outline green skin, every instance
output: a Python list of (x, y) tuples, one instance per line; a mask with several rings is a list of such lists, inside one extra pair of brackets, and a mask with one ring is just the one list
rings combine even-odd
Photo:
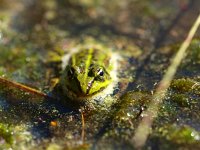
[(112, 79), (110, 75), (110, 71), (112, 71), (112, 65), (110, 61), (111, 57), (111, 54), (107, 51), (105, 51), (97, 49), (89, 48), (91, 49), (84, 49), (72, 55), (66, 68), (61, 78), (61, 84), (64, 91), (68, 94), (73, 95), (70, 97), (77, 98), (83, 98), (90, 97), (97, 94), (98, 93), (107, 87), (112, 81)]

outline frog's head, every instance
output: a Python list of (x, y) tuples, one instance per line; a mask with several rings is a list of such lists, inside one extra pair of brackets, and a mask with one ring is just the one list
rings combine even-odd
[(85, 65), (75, 66), (70, 66), (70, 65), (66, 67), (62, 82), (65, 82), (63, 83), (62, 83), (67, 89), (77, 95), (77, 97), (85, 97), (93, 95), (99, 92), (105, 88), (109, 85), (112, 79), (107, 71), (104, 67), (99, 65), (92, 64), (87, 68), (85, 68)]

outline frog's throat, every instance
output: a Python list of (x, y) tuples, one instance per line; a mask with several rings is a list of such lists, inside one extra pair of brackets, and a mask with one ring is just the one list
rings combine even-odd
[(105, 87), (104, 87), (95, 92), (91, 94), (83, 94), (85, 93), (81, 94), (78, 94), (76, 93), (72, 90), (66, 86), (64, 89), (64, 90), (66, 93), (68, 98), (75, 100), (90, 100), (99, 95), (99, 92), (100, 94), (102, 90), (103, 91), (107, 88)]

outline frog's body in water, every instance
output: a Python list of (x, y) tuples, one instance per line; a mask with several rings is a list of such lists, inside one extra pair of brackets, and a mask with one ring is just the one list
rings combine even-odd
[(117, 62), (118, 56), (109, 50), (107, 49), (103, 49), (96, 47), (88, 47), (90, 48), (85, 48), (81, 49), (67, 57), (67, 63), (64, 70), (60, 83), (63, 90), (63, 92), (65, 92), (69, 98), (73, 100), (90, 101), (95, 98), (95, 101), (102, 101), (105, 96), (112, 93), (117, 82)]

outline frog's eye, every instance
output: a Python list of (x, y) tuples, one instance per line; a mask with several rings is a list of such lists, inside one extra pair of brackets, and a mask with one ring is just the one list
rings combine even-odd
[(105, 72), (103, 68), (98, 68), (96, 71), (95, 76), (95, 80), (103, 82), (105, 79), (104, 80), (105, 76), (104, 76), (106, 72)]
[(104, 72), (102, 68), (98, 68), (100, 69), (97, 69), (97, 75), (102, 76), (104, 75)]
[(91, 69), (88, 73), (88, 76), (96, 78), (94, 79), (96, 80), (103, 81), (104, 79), (105, 73), (106, 73), (104, 68), (102, 67), (98, 67), (96, 66), (92, 68)]

